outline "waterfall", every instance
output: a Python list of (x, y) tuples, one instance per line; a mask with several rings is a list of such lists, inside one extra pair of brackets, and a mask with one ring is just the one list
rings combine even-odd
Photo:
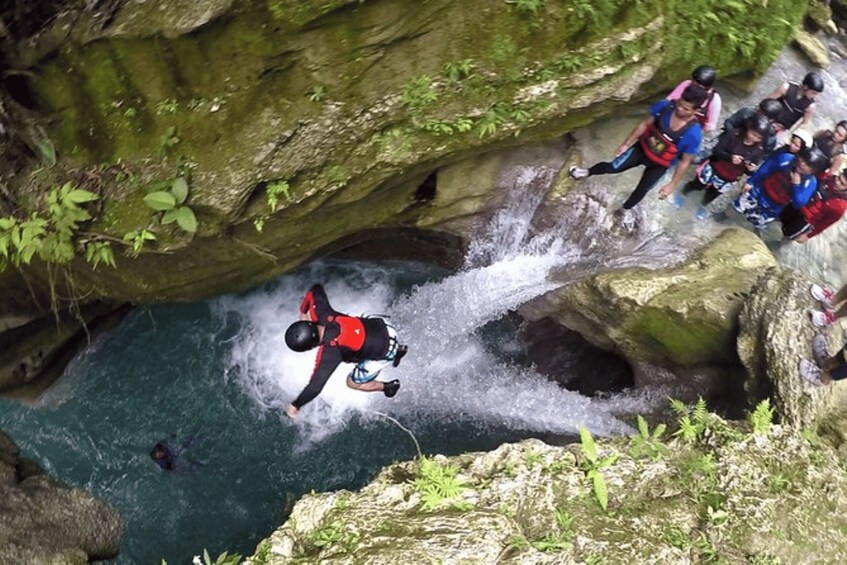
[(534, 229), (535, 216), (554, 178), (553, 170), (534, 167), (518, 168), (511, 194), (515, 195), (487, 224), (470, 247), (464, 267), (453, 275), (418, 285), (406, 294), (395, 291), (384, 269), (373, 265), (361, 265), (354, 276), (337, 277), (331, 262), (315, 263), (303, 272), (282, 277), (276, 283), (245, 297), (222, 297), (216, 302), (219, 315), (237, 315), (243, 319), (243, 329), (233, 340), (227, 376), (236, 381), (261, 412), (283, 414), (286, 405), (303, 389), (313, 368), (315, 353), (294, 354), (284, 346), (283, 332), (297, 316), (297, 308), (305, 290), (317, 281), (324, 285), (333, 308), (351, 314), (386, 314), (397, 328), (401, 341), (409, 345), (409, 353), (398, 368), (387, 368), (381, 379), (399, 378), (402, 389), (394, 399), (348, 389), (344, 382), (351, 365), (342, 365), (330, 379), (320, 396), (304, 408), (295, 422), (308, 441), (315, 441), (342, 428), (352, 417), (369, 418), (379, 411), (407, 421), (430, 418), (445, 420), (465, 419), (536, 432), (575, 433), (581, 425), (600, 435), (625, 433), (631, 429), (613, 415), (616, 410), (630, 411), (647, 405), (630, 397), (593, 400), (562, 388), (530, 368), (506, 362), (491, 349), (514, 347), (513, 343), (488, 343), (480, 337), (480, 329), (528, 301), (560, 286), (565, 272), (569, 281), (612, 267), (652, 264), (659, 266), (680, 258), (683, 249), (668, 238), (651, 236), (643, 240), (624, 238), (614, 232), (602, 195), (578, 192), (563, 199), (564, 209), (581, 211), (577, 214), (563, 214), (551, 229)]

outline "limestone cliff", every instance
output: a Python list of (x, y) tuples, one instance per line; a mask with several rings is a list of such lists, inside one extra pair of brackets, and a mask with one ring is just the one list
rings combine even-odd
[(847, 555), (847, 543), (843, 534), (847, 475), (836, 453), (812, 435), (804, 436), (787, 427), (775, 427), (755, 433), (707, 414), (691, 415), (697, 429), (665, 444), (659, 439), (649, 448), (636, 448), (637, 440), (619, 439), (598, 444), (597, 460), (610, 458), (600, 471), (608, 493), (608, 510), (600, 507), (598, 489), (587, 475), (592, 468), (591, 459), (579, 444), (556, 448), (535, 440), (503, 446), (491, 452), (436, 459), (443, 474), (425, 473), (418, 462), (400, 463), (387, 468), (359, 493), (341, 492), (308, 495), (296, 504), (288, 521), (261, 544), (247, 562), (255, 565), (314, 562), (392, 564), (433, 562), (479, 564), (510, 563), (678, 563), (701, 562), (754, 563), (843, 562)]
[[(724, 76), (763, 71), (792, 35), (806, 8), (792, 0), (724, 3), (717, 0), (690, 9), (689, 3), (652, 0), (629, 2), (453, 0), (212, 1), (163, 3), (127, 0), (62, 12), (52, 27), (7, 53), (18, 101), (46, 118), (46, 138), (35, 144), (57, 165), (21, 179), (10, 194), (20, 215), (37, 207), (47, 188), (71, 180), (103, 196), (90, 232), (118, 240), (133, 230), (151, 229), (159, 239), (136, 259), (118, 257), (118, 269), (92, 271), (82, 260), (72, 265), (79, 293), (138, 302), (198, 298), (250, 286), (321, 254), (345, 248), (374, 228), (443, 230), (466, 194), (419, 193), (418, 188), (429, 175), (450, 163), (497, 148), (564, 133), (671, 84), (707, 58)], [(190, 184), (188, 203), (200, 221), (196, 237), (165, 224), (142, 202), (143, 195), (167, 185), (177, 177)], [(465, 216), (483, 210), (492, 203), (487, 197), (460, 208)], [(280, 189), (278, 208), (268, 206), (268, 188)], [(47, 275), (36, 268), (30, 276), (37, 282)]]

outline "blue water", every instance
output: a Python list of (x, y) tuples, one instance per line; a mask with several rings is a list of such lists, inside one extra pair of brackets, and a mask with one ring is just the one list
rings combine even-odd
[[(33, 408), (0, 398), (0, 426), (21, 448), (23, 455), (39, 462), (49, 473), (71, 485), (85, 488), (116, 506), (124, 517), (126, 530), (117, 563), (185, 563), (206, 548), (213, 556), (225, 550), (245, 554), (285, 520), (293, 501), (311, 490), (355, 489), (369, 482), (382, 466), (416, 456), (414, 444), (405, 432), (371, 413), (353, 411), (318, 435), (313, 432), (320, 421), (295, 426), (280, 414), (280, 403), (268, 402), (238, 375), (252, 372), (235, 352), (262, 340), (249, 334), (260, 315), (282, 298), (286, 302), (277, 322), (282, 328), (296, 316), (297, 298), (319, 276), (344, 282), (345, 295), (379, 293), (383, 304), (422, 282), (441, 279), (446, 273), (418, 264), (331, 262), (283, 277), (249, 293), (193, 304), (172, 304), (137, 308), (111, 333), (101, 337), (71, 363), (60, 381)], [(413, 430), (425, 452), (450, 454), (493, 448), (503, 442), (539, 434), (467, 412), (447, 419), (419, 409), (397, 417)], [(171, 472), (161, 471), (147, 456), (152, 446), (163, 438), (177, 444), (190, 436), (197, 439), (185, 456), (204, 464)], [(484, 342), (495, 357), (501, 351), (514, 357), (515, 345), (501, 332), (486, 326)], [(288, 378), (265, 369), (260, 378), (270, 388)], [(280, 336), (269, 335), (263, 346), (285, 349)], [(434, 395), (454, 396), (457, 391), (444, 387)], [(408, 389), (402, 389), (397, 401), (412, 396)], [(307, 368), (311, 361), (297, 361)], [(372, 402), (391, 402), (381, 397)]]

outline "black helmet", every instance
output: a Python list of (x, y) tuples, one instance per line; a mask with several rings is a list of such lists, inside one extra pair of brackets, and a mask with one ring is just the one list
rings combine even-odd
[(759, 109), (765, 117), (772, 121), (780, 117), (782, 109), (782, 105), (777, 99), (766, 98), (759, 103)]
[(309, 321), (299, 321), (290, 325), (286, 331), (285, 336), (286, 345), (292, 350), (298, 352), (304, 352), (318, 345), (320, 341), (317, 324)]
[(773, 130), (770, 120), (766, 116), (757, 114), (750, 118), (747, 123), (747, 130), (755, 132), (759, 134), (764, 138), (771, 134)]
[(715, 82), (717, 76), (714, 67), (704, 65), (702, 66), (697, 66), (692, 73), (692, 79), (697, 83), (706, 88), (711, 88)]
[(816, 174), (825, 171), (830, 165), (830, 161), (824, 153), (815, 147), (808, 147), (800, 150), (798, 157), (806, 162)]
[(824, 83), (822, 79), (818, 74), (814, 72), (810, 72), (805, 76), (803, 80), (802, 85), (814, 91), (819, 92), (823, 92), (824, 88)]

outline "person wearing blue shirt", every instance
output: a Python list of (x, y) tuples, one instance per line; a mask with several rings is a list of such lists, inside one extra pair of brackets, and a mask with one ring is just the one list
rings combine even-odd
[(797, 154), (786, 152), (778, 152), (771, 155), (748, 180), (742, 189), (742, 194), (737, 197), (732, 206), (740, 213), (757, 229), (762, 229), (777, 218), (786, 205), (791, 204), (799, 210), (806, 204), (817, 189), (817, 181), (815, 174), (822, 172), (829, 166), (829, 160), (819, 149), (806, 147)]
[(675, 190), (698, 151), (702, 138), (701, 128), (697, 116), (697, 111), (707, 94), (705, 90), (696, 84), (690, 84), (679, 99), (674, 101), (664, 99), (651, 105), (650, 116), (639, 122), (626, 139), (617, 149), (614, 161), (598, 163), (588, 168), (574, 166), (570, 168), (570, 176), (575, 179), (582, 179), (592, 175), (616, 174), (640, 165), (644, 166), (644, 171), (638, 184), (617, 213), (626, 229), (631, 231), (634, 227), (634, 218), (630, 210), (641, 201), (669, 168), (676, 164), (676, 168), (670, 181), (660, 189), (660, 198), (665, 198)]

